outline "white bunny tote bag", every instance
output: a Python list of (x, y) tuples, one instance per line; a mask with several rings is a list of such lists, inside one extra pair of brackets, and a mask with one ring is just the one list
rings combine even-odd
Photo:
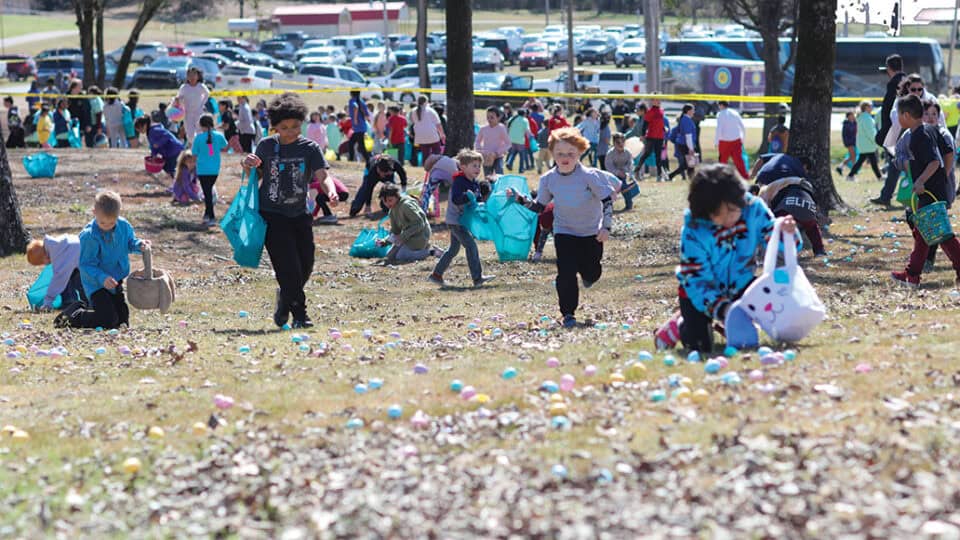
[[(740, 308), (772, 338), (782, 342), (794, 342), (805, 338), (825, 317), (827, 311), (803, 271), (797, 264), (797, 255), (796, 244), (793, 237), (782, 233), (782, 218), (776, 220), (773, 232), (767, 245), (764, 260), (763, 273), (747, 289), (738, 302)], [(784, 258), (785, 266), (777, 268), (778, 245), (782, 238), (784, 246)]]

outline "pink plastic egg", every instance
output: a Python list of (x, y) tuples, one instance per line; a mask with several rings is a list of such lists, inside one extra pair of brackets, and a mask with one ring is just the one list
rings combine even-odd
[(564, 374), (560, 380), (560, 389), (565, 392), (569, 392), (574, 388), (575, 384), (575, 379), (573, 375), (569, 374)]

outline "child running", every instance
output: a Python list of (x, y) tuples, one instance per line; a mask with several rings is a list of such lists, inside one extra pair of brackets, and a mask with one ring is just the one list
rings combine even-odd
[(601, 277), (602, 267), (603, 243), (608, 239), (612, 224), (612, 197), (614, 191), (605, 172), (580, 165), (580, 158), (591, 145), (576, 128), (562, 128), (551, 133), (549, 140), (550, 149), (557, 166), (540, 178), (536, 201), (529, 200), (507, 189), (507, 197), (515, 196), (518, 202), (537, 213), (542, 212), (550, 202), (554, 202), (553, 217), (553, 228), (557, 270), (556, 286), (563, 326), (570, 329), (578, 325), (575, 315), (579, 302), (578, 273), (585, 288), (589, 288)]
[(191, 150), (185, 150), (180, 155), (177, 165), (174, 183), (172, 189), (173, 199), (173, 203), (185, 204), (203, 200), (197, 176), (197, 160)]
[(474, 287), (478, 287), (494, 279), (494, 275), (483, 275), (476, 241), (468, 229), (459, 223), (466, 205), (474, 204), (482, 198), (479, 184), (477, 180), (482, 170), (483, 156), (479, 152), (469, 149), (461, 149), (456, 158), (461, 170), (454, 175), (445, 219), (451, 238), (449, 247), (437, 263), (428, 279), (433, 283), (443, 286), (445, 284), (443, 276), (454, 258), (459, 252), (462, 244), (465, 251)]
[(94, 218), (79, 234), (80, 251), (79, 270), (84, 291), (91, 304), (89, 308), (79, 301), (66, 307), (53, 322), (57, 328), (101, 328), (110, 329), (129, 324), (129, 309), (125, 301), (123, 282), (130, 272), (129, 253), (139, 253), (150, 248), (150, 241), (138, 239), (131, 224), (120, 216), (122, 201), (120, 195), (111, 191), (102, 191), (95, 196), (93, 211)]
[(339, 200), (335, 185), (327, 174), (328, 166), (321, 150), (317, 144), (300, 135), (308, 110), (301, 98), (294, 93), (285, 93), (273, 100), (268, 109), (271, 123), (277, 134), (263, 139), (257, 144), (256, 153), (247, 155), (242, 164), (245, 170), (257, 168), (261, 180), (259, 192), (261, 213), (267, 224), (265, 243), (278, 283), (274, 321), (278, 327), (283, 327), (292, 314), (294, 328), (308, 328), (314, 326), (307, 314), (304, 288), (313, 270), (315, 247), (312, 226), (312, 216), (308, 213), (306, 200), (310, 183), (315, 179), (323, 183), (323, 192), (327, 194), (330, 206), (336, 206)]
[(210, 227), (216, 224), (214, 212), (215, 199), (213, 190), (221, 169), (221, 152), (229, 146), (227, 140), (223, 134), (214, 130), (214, 120), (212, 114), (204, 113), (199, 120), (200, 133), (195, 136), (192, 145), (192, 152), (197, 162), (197, 173), (203, 193), (205, 208), (202, 225)]

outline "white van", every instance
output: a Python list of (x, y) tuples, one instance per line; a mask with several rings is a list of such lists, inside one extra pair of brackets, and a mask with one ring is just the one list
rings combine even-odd
[(365, 48), (364, 39), (356, 36), (335, 36), (329, 40), (331, 46), (341, 47), (346, 54), (348, 63), (350, 61)]

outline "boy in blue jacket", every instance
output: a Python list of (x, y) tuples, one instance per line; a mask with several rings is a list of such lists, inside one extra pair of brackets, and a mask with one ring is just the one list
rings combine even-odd
[[(747, 193), (745, 183), (730, 165), (717, 164), (698, 167), (691, 183), (688, 198), (689, 208), (685, 213), (680, 246), (681, 261), (676, 271), (680, 311), (656, 333), (655, 342), (657, 349), (671, 349), (680, 340), (686, 348), (706, 353), (713, 349), (713, 321), (724, 321), (728, 310), (754, 279), (758, 253), (760, 257), (774, 227), (774, 216), (761, 199)], [(782, 225), (782, 232), (796, 236), (796, 222), (788, 215)]]
[(102, 191), (96, 195), (93, 209), (94, 219), (79, 233), (80, 253), (79, 268), (84, 291), (91, 304), (89, 309), (79, 302), (66, 307), (55, 320), (55, 326), (81, 328), (116, 328), (124, 324), (129, 325), (129, 309), (125, 301), (122, 283), (130, 272), (129, 253), (140, 253), (142, 249), (149, 249), (150, 241), (138, 239), (130, 223), (120, 216), (122, 202), (119, 194), (111, 191)]
[(460, 224), (460, 219), (465, 208), (470, 204), (476, 204), (477, 199), (482, 199), (480, 184), (476, 180), (482, 171), (483, 155), (473, 149), (462, 149), (456, 156), (460, 171), (454, 174), (445, 220), (451, 236), (450, 246), (437, 263), (428, 280), (436, 284), (444, 285), (443, 275), (462, 246), (465, 250), (470, 271), (474, 286), (477, 287), (492, 280), (495, 276), (483, 275), (476, 241), (468, 229)]

